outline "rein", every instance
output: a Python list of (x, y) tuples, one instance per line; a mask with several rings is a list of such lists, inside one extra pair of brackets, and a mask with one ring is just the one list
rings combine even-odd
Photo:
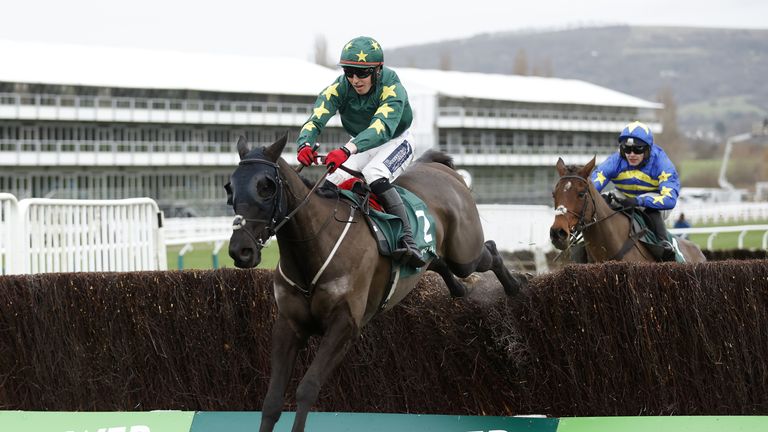
[[(601, 219), (597, 219), (597, 206), (595, 202), (595, 198), (592, 193), (587, 193), (583, 199), (584, 203), (579, 214), (562, 206), (558, 206), (555, 210), (557, 215), (563, 215), (568, 213), (577, 216), (578, 220), (571, 232), (566, 250), (570, 249), (572, 245), (576, 244), (583, 235), (583, 231), (620, 213), (627, 208), (616, 209), (609, 215)], [(594, 211), (590, 222), (585, 223), (585, 218), (587, 206), (587, 195), (591, 200)], [(572, 174), (561, 177), (556, 186), (564, 179), (573, 179), (578, 180), (584, 183), (589, 187), (590, 185), (587, 179), (579, 175)], [(622, 257), (626, 251), (621, 254)]]
[[(278, 201), (273, 207), (272, 215), (268, 221), (260, 219), (246, 218), (240, 215), (236, 215), (233, 221), (233, 231), (239, 230), (245, 226), (248, 221), (255, 222), (267, 222), (267, 225), (257, 237), (249, 231), (245, 231), (251, 238), (260, 250), (265, 244), (264, 238), (268, 239), (277, 233), (309, 200), (314, 192), (325, 179), (327, 177), (330, 167), (326, 171), (317, 181), (300, 203), (289, 213), (281, 218), (278, 223), (279, 214), (284, 200), (284, 182), (280, 174), (278, 164), (262, 159), (245, 159), (240, 161), (239, 165), (259, 164), (263, 164), (274, 168), (277, 187), (277, 191), (275, 195)], [(296, 198), (292, 191), (288, 188), (289, 192)], [(302, 169), (297, 169), (298, 173)]]

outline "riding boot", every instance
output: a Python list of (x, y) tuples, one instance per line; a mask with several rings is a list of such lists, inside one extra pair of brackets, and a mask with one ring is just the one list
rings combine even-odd
[(652, 209), (646, 209), (646, 214), (648, 215), (651, 222), (651, 228), (659, 240), (659, 245), (663, 248), (662, 261), (675, 261), (675, 251), (673, 245), (668, 240), (668, 234), (660, 211)]
[(396, 190), (391, 186), (383, 191), (378, 192), (377, 195), (386, 212), (399, 217), (402, 221), (403, 225), (403, 234), (401, 238), (401, 242), (405, 248), (393, 251), (392, 255), (397, 261), (400, 256), (399, 261), (413, 267), (423, 267), (426, 263), (421, 254), (413, 239), (412, 231), (402, 199)]

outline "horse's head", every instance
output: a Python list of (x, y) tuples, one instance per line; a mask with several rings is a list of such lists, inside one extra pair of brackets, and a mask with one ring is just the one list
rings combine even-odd
[(232, 205), (236, 216), (233, 222), (233, 233), (230, 240), (229, 253), (238, 268), (253, 268), (261, 262), (261, 250), (265, 243), (275, 232), (275, 227), (286, 215), (286, 202), (283, 189), (283, 183), (277, 162), (287, 141), (287, 135), (268, 147), (250, 149), (245, 137), (240, 136), (237, 143), (237, 149), (241, 160), (226, 186), (228, 197), (228, 204)]
[(595, 165), (595, 158), (583, 166), (566, 166), (563, 160), (559, 158), (556, 167), (560, 177), (553, 191), (554, 206), (556, 214), (554, 222), (550, 229), (550, 238), (553, 245), (558, 249), (562, 250), (568, 247), (568, 243), (573, 231), (582, 229), (585, 222), (594, 216), (595, 208), (594, 201), (590, 194), (590, 182), (589, 177)]

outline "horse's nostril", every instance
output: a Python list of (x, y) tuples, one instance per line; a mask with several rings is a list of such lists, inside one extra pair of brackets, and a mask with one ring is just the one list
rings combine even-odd
[(243, 248), (240, 253), (240, 255), (243, 261), (248, 261), (252, 258), (253, 254), (253, 249), (249, 248)]
[(568, 236), (564, 229), (560, 228), (554, 229), (556, 228), (552, 228), (551, 230), (550, 228), (550, 238), (555, 239), (563, 239)]

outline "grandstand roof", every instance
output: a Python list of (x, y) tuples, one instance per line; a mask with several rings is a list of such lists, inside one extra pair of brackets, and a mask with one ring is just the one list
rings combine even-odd
[(147, 50), (140, 49), (17, 42), (0, 40), (0, 54), (3, 64), (0, 68), (0, 81), (8, 82), (158, 89), (179, 89), (247, 93), (296, 95), (316, 95), (338, 76), (338, 72), (304, 60), (289, 58), (269, 58), (246, 56)]
[(418, 82), (435, 90), (438, 94), (453, 97), (526, 102), (629, 107), (652, 108), (662, 108), (661, 104), (648, 101), (626, 94), (580, 80), (497, 74), (402, 68), (395, 68), (398, 74), (406, 85), (411, 81)]
[[(247, 93), (297, 95), (315, 95), (338, 76), (339, 71), (326, 68), (308, 61), (292, 58), (275, 58), (106, 47), (49, 44), (0, 40), (2, 63), (0, 70), (0, 81), (8, 82), (158, 89), (179, 89)], [(660, 108), (661, 105), (579, 80), (508, 75), (399, 68), (395, 70), (409, 89), (452, 97), (544, 103)]]

